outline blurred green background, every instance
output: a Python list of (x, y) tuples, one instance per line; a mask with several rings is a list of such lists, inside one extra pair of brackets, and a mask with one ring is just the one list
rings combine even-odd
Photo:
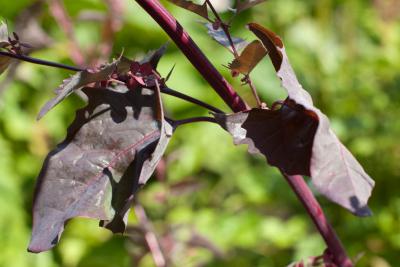
[[(271, 0), (239, 15), (233, 23), (232, 34), (251, 40), (255, 39), (243, 26), (252, 20), (268, 27), (283, 37), (289, 57), (300, 81), (313, 96), (315, 104), (330, 117), (335, 131), (377, 183), (369, 203), (375, 215), (368, 218), (357, 218), (338, 206), (327, 202), (322, 196), (318, 198), (351, 257), (360, 259), (357, 266), (385, 267), (399, 266), (400, 258), (400, 119), (400, 2), (396, 0), (318, 0), (313, 1), (291, 0)], [(325, 246), (303, 208), (276, 169), (267, 166), (263, 157), (248, 156), (245, 146), (234, 147), (231, 138), (216, 125), (202, 123), (179, 128), (172, 140), (164, 161), (166, 168), (159, 168), (156, 176), (138, 195), (172, 266), (230, 266), (234, 267), (257, 266), (285, 266), (292, 262), (321, 254)], [(145, 247), (135, 214), (131, 213), (129, 233), (125, 236), (113, 236), (106, 230), (99, 228), (96, 220), (74, 219), (68, 224), (59, 245), (51, 251), (36, 255), (25, 252), (30, 236), (32, 198), (35, 180), (45, 156), (65, 135), (67, 125), (72, 121), (76, 109), (84, 105), (77, 96), (71, 96), (39, 122), (34, 119), (41, 106), (53, 95), (53, 91), (70, 72), (21, 62), (0, 77), (0, 267), (39, 267), (61, 266), (66, 267), (155, 266)], [(64, 5), (71, 18), (76, 41), (84, 56), (86, 65), (95, 64), (99, 54), (104, 61), (124, 50), (125, 56), (136, 57), (165, 43), (169, 38), (134, 1), (65, 0)], [(22, 39), (38, 47), (31, 56), (68, 64), (78, 64), (71, 57), (71, 38), (54, 18), (58, 1), (49, 0), (34, 6), (31, 0), (2, 1), (0, 15), (12, 29), (17, 29)], [(229, 111), (172, 43), (158, 68), (164, 76), (176, 64), (169, 86)], [(201, 18), (163, 1), (167, 7), (190, 33), (209, 58), (249, 103), (254, 104), (250, 91), (231, 78), (225, 66), (232, 58), (228, 51), (211, 40), (200, 22)], [(270, 103), (285, 97), (269, 61), (265, 59), (253, 72), (252, 77), (263, 99)], [(165, 95), (165, 105), (170, 118), (184, 118), (197, 115), (207, 115), (207, 111)], [(116, 32), (114, 37), (104, 34), (111, 21)], [(114, 40), (112, 51), (106, 49), (110, 38)]]

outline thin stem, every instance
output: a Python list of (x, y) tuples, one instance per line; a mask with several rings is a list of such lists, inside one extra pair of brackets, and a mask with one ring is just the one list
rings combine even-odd
[(341, 242), (334, 231), (332, 227), (328, 221), (322, 209), (307, 185), (304, 181), (303, 177), (299, 175), (295, 175), (291, 176), (286, 175), (281, 171), (288, 182), (292, 189), (295, 193), (306, 209), (318, 230), (321, 234), (327, 245), (329, 250), (334, 257), (335, 264), (341, 267), (351, 267), (354, 265), (348, 257), (346, 252)]
[(249, 74), (245, 75), (245, 78), (246, 82), (249, 86), (252, 92), (252, 93), (256, 100), (258, 107), (261, 107), (262, 105), (262, 103), (259, 96), (257, 92), (257, 90), (254, 84), (251, 79)]
[(229, 106), (235, 111), (239, 111), (248, 109), (248, 107), (244, 101), (240, 97), (229, 83), (223, 77), (210, 62), (189, 35), (170, 13), (156, 0), (136, 0), (137, 3), (152, 16), (155, 21), (160, 25), (176, 44), (192, 64), (214, 89), (226, 103)]
[[(19, 60), (29, 62), (35, 64), (48, 66), (65, 69), (73, 71), (84, 71), (85, 69), (73, 66), (66, 65), (54, 62), (39, 59), (17, 54), (12, 53), (3, 51), (0, 51), (0, 55), (8, 57), (15, 58)], [(166, 87), (161, 88), (161, 92), (178, 98), (189, 102), (205, 108), (216, 113), (225, 113), (217, 108), (200, 100)]]
[[(221, 97), (234, 111), (242, 111), (248, 108), (239, 97), (230, 85), (225, 80), (221, 80), (221, 76), (209, 62), (201, 52), (197, 46), (169, 12), (156, 0), (136, 0), (165, 31), (174, 41), (181, 50)], [(332, 254), (336, 263), (340, 267), (349, 267), (354, 266), (348, 257), (341, 243), (337, 237), (322, 211), (321, 207), (312, 194), (302, 176), (285, 176), (287, 181), (292, 188), (310, 216), (327, 245), (329, 250)], [(213, 75), (217, 72), (217, 76)]]
[(213, 106), (201, 101), (197, 99), (184, 94), (180, 92), (174, 90), (167, 87), (163, 87), (160, 91), (163, 93), (179, 98), (186, 101), (197, 105), (207, 109), (216, 113), (224, 113), (224, 112), (217, 108)]
[(167, 118), (166, 119), (170, 121), (174, 127), (175, 128), (176, 128), (183, 125), (192, 123), (201, 122), (207, 122), (216, 123), (216, 122), (215, 118), (209, 117), (195, 117), (186, 119), (178, 120), (174, 120)]
[(158, 267), (165, 267), (167, 266), (167, 262), (163, 253), (159, 242), (156, 235), (153, 230), (152, 224), (148, 218), (144, 209), (138, 202), (135, 202), (134, 207), (135, 213), (139, 222), (139, 223), (145, 232), (145, 239), (152, 256), (155, 264)]
[(234, 53), (235, 58), (239, 57), (239, 55), (234, 44), (228, 28), (227, 26), (222, 20), (218, 13), (215, 9), (210, 1), (211, 0), (206, 0), (207, 5), (209, 6), (215, 17), (220, 24), (222, 29), (227, 37), (229, 42), (232, 49), (233, 55)]
[(0, 51), (0, 55), (28, 62), (35, 64), (42, 65), (59, 68), (74, 71), (81, 71), (85, 70), (85, 69), (73, 66), (66, 65), (54, 62), (38, 59), (27, 56), (16, 54), (4, 51)]
[[(239, 58), (239, 53), (238, 53), (234, 43), (233, 42), (231, 35), (227, 26), (221, 18), (218, 13), (215, 9), (210, 1), (211, 0), (206, 0), (206, 2), (212, 11), (215, 16), (216, 20), (220, 23), (222, 29), (227, 37), (233, 52), (235, 58)], [(255, 87), (255, 86), (252, 81), (249, 74), (245, 75), (246, 84), (248, 84), (256, 100), (258, 107), (261, 107), (262, 103)]]

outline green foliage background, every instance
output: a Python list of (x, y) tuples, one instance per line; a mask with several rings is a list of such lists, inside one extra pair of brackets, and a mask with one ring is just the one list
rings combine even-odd
[[(289, 57), (302, 85), (313, 95), (316, 105), (330, 117), (336, 132), (377, 183), (370, 202), (374, 217), (360, 219), (319, 197), (326, 213), (352, 257), (365, 253), (356, 266), (386, 267), (399, 265), (400, 259), (400, 145), (399, 141), (400, 131), (400, 8), (396, 1), (330, 0), (309, 1), (295, 0), (271, 0), (244, 13), (234, 22), (233, 34), (251, 40), (255, 38), (243, 27), (247, 22), (254, 21), (272, 29), (282, 37), (286, 45)], [(268, 167), (262, 157), (248, 156), (245, 147), (234, 147), (231, 138), (217, 126), (202, 123), (184, 127), (178, 130), (168, 149), (165, 181), (152, 180), (138, 195), (154, 225), (155, 231), (162, 239), (175, 266), (285, 266), (291, 262), (323, 253), (324, 244), (301, 206), (282, 177), (274, 168)], [(69, 73), (65, 71), (22, 63), (18, 68), (15, 79), (0, 93), (0, 267), (59, 266), (72, 267), (135, 266), (131, 261), (143, 247), (128, 237), (113, 236), (106, 230), (99, 228), (96, 221), (85, 219), (74, 219), (68, 225), (60, 243), (54, 250), (37, 255), (26, 253), (30, 232), (32, 198), (35, 180), (45, 156), (52, 147), (64, 138), (66, 127), (73, 118), (75, 110), (84, 104), (75, 96), (70, 97), (39, 122), (34, 119), (40, 108), (52, 95), (54, 90)], [(158, 47), (167, 41), (167, 36), (135, 2), (126, 0), (122, 19), (123, 27), (116, 35), (114, 47), (115, 55), (125, 48), (125, 55), (132, 57)], [(166, 75), (174, 63), (176, 67), (169, 83), (171, 87), (228, 110), (172, 43), (160, 64), (160, 72)], [(240, 86), (240, 82), (229, 77), (229, 73), (222, 65), (232, 60), (231, 55), (208, 37), (197, 16), (164, 2), (167, 7), (193, 36), (205, 53), (224, 75), (230, 79), (244, 98), (250, 103), (255, 104), (248, 89)], [(89, 50), (99, 42), (100, 27), (98, 22), (78, 21), (78, 16), (84, 9), (104, 13), (107, 7), (102, 0), (63, 1), (73, 19), (78, 41), (83, 48)], [(39, 22), (54, 41), (48, 48), (36, 52), (31, 56), (70, 64), (68, 41), (45, 6)], [(269, 61), (265, 59), (255, 70), (252, 76), (263, 99), (269, 102), (285, 97)], [(170, 117), (185, 118), (195, 115), (207, 115), (207, 111), (167, 96), (164, 102)], [(12, 27), (15, 17), (30, 4), (30, 0), (2, 1), (0, 15)], [(194, 233), (209, 241), (204, 248), (186, 245)], [(154, 266), (151, 256), (147, 253), (139, 264), (144, 267)], [(136, 226), (137, 220), (132, 212), (130, 223)]]

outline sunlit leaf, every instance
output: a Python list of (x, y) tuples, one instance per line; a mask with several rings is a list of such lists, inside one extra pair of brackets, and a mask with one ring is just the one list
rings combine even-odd
[(76, 90), (77, 90), (91, 83), (103, 81), (109, 79), (110, 75), (116, 70), (119, 60), (117, 60), (100, 68), (100, 70), (86, 70), (78, 72), (74, 75), (67, 79), (63, 81), (62, 85), (55, 90), (57, 95), (52, 99), (45, 104), (40, 111), (37, 120), (41, 119), (46, 113), (58, 104)]
[[(208, 34), (216, 41), (223, 46), (228, 49), (232, 52), (232, 50), (230, 42), (228, 37), (225, 33), (223, 29), (219, 26), (218, 29), (214, 29), (213, 25), (210, 23), (204, 23), (204, 24), (208, 30)], [(249, 44), (244, 40), (240, 38), (235, 37), (231, 37), (232, 41), (236, 49), (239, 51), (241, 50)]]
[(86, 107), (78, 111), (75, 120), (69, 128), (66, 139), (53, 150), (47, 157), (38, 178), (33, 211), (33, 229), (29, 250), (33, 252), (40, 252), (49, 249), (57, 244), (66, 223), (69, 219), (79, 216), (104, 220), (101, 224), (115, 232), (123, 232), (126, 225), (127, 214), (134, 194), (148, 179), (152, 173), (165, 148), (172, 133), (172, 127), (164, 119), (158, 90), (145, 88), (138, 88), (130, 90), (123, 86), (104, 88), (84, 88), (83, 92), (88, 96), (89, 101)]
[(267, 52), (263, 45), (257, 40), (255, 40), (246, 46), (238, 58), (234, 59), (232, 63), (229, 64), (229, 68), (230, 68), (232, 72), (240, 73), (245, 74), (245, 75), (250, 73), (267, 53)]
[(270, 57), (283, 86), (287, 92), (290, 99), (303, 106), (306, 110), (314, 112), (319, 117), (319, 125), (314, 140), (310, 168), (312, 181), (316, 188), (330, 200), (346, 208), (358, 216), (366, 216), (371, 214), (367, 204), (368, 198), (370, 197), (374, 182), (368, 175), (346, 147), (342, 144), (332, 130), (328, 118), (318, 109), (313, 104), (311, 97), (308, 92), (304, 90), (298, 81), (296, 76), (288, 60), (282, 40), (273, 32), (255, 23), (252, 23), (247, 26), (262, 42), (269, 52)]
[(201, 5), (193, 3), (192, 1), (184, 0), (167, 0), (170, 2), (180, 7), (195, 13), (201, 16), (206, 19), (208, 19), (208, 12), (207, 3), (205, 2)]

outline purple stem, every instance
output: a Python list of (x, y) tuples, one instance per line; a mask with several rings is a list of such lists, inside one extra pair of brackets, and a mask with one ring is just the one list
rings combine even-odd
[[(197, 46), (172, 15), (156, 0), (135, 0), (158, 23), (176, 44), (190, 61), (213, 88), (230, 107), (234, 112), (241, 111), (248, 109), (246, 105), (237, 94), (229, 83), (222, 77)], [(304, 206), (307, 212), (313, 221), (321, 235), (325, 241), (329, 251), (332, 255), (335, 263), (340, 267), (352, 267), (353, 265), (344, 248), (333, 229), (327, 220), (319, 204), (305, 182), (302, 176), (297, 175), (293, 176), (285, 176), (285, 177), (291, 187)]]
[(206, 57), (184, 29), (168, 11), (156, 0), (135, 0), (156, 21), (171, 38), (194, 66), (220, 96), (231, 109), (237, 112), (248, 108), (245, 102), (240, 97), (233, 88), (215, 68)]
[(352, 261), (348, 257), (346, 252), (340, 240), (337, 236), (334, 230), (328, 221), (323, 211), (318, 202), (309, 188), (301, 175), (295, 175), (289, 176), (284, 174), (284, 176), (291, 187), (307, 211), (327, 245), (328, 248), (333, 257), (336, 264), (341, 267), (352, 267), (353, 265)]

